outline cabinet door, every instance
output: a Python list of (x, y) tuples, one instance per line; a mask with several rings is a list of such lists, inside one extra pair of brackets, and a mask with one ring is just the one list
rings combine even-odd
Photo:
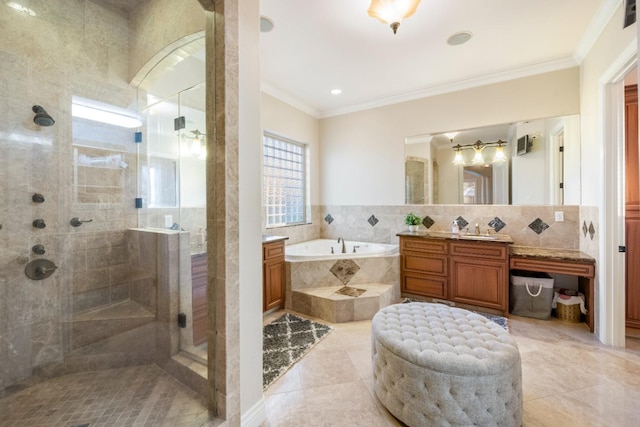
[(275, 307), (284, 307), (284, 262), (280, 259), (265, 261), (263, 269), (263, 292), (264, 312)]
[(451, 264), (450, 289), (450, 299), (457, 302), (507, 311), (507, 293), (508, 273), (506, 262), (493, 261), (477, 258), (464, 258), (452, 257), (450, 260)]

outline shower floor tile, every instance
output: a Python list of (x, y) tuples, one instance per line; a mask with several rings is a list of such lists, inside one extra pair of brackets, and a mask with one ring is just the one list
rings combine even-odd
[(69, 427), (86, 426), (90, 427), (109, 426), (176, 426), (195, 427), (207, 424), (209, 418), (205, 399), (201, 397), (154, 365), (139, 366), (66, 375), (48, 380), (0, 400), (0, 427), (19, 426), (54, 426)]

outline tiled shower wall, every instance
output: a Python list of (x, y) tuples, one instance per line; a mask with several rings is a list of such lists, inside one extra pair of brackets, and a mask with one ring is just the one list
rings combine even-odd
[[(96, 2), (79, 0), (71, 2), (38, 3), (38, 13), (34, 18), (3, 6), (0, 19), (3, 36), (0, 40), (0, 208), (0, 370), (0, 393), (44, 370), (59, 371), (67, 350), (73, 348), (73, 343), (64, 341), (69, 335), (69, 322), (85, 311), (104, 303), (125, 300), (131, 296), (131, 282), (126, 279), (128, 268), (124, 243), (125, 230), (138, 224), (130, 195), (135, 190), (128, 186), (136, 181), (132, 150), (125, 148), (128, 141), (116, 141), (106, 153), (119, 155), (130, 166), (126, 168), (80, 168), (74, 172), (74, 148), (84, 144), (74, 141), (71, 112), (71, 96), (79, 96), (129, 108), (135, 101), (135, 90), (127, 83), (129, 36), (127, 17)], [(50, 278), (38, 281), (28, 279), (23, 272), (29, 260), (42, 257), (54, 261), (58, 268)], [(32, 105), (42, 105), (57, 123), (50, 127), (39, 127), (33, 121)], [(93, 221), (75, 229), (69, 222), (72, 217)], [(41, 243), (47, 252), (37, 256), (30, 248)], [(44, 219), (46, 226), (43, 230), (32, 226), (34, 219)], [(45, 199), (44, 204), (31, 201), (34, 193), (41, 193)], [(89, 149), (92, 155), (101, 156), (100, 150)]]

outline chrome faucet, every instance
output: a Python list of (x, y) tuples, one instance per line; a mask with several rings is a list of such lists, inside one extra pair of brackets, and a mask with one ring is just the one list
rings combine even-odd
[(476, 223), (475, 226), (475, 235), (480, 235), (480, 228), (478, 223)]
[(341, 243), (342, 241), (342, 248), (341, 253), (346, 253), (346, 249), (345, 242), (344, 238), (340, 237), (339, 237), (337, 241), (337, 243)]

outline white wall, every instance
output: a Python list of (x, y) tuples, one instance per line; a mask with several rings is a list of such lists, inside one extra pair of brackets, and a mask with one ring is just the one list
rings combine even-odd
[(262, 269), (261, 224), (260, 215), (255, 214), (261, 210), (261, 182), (262, 160), (260, 155), (262, 143), (260, 124), (260, 79), (259, 56), (259, 2), (255, 0), (238, 2), (238, 46), (239, 68), (239, 151), (238, 155), (239, 201), (239, 260), (238, 258), (240, 311), (239, 315), (240, 351), (240, 408), (244, 418), (248, 416), (251, 421), (245, 423), (257, 425), (264, 420), (264, 413), (262, 387)]
[(577, 68), (567, 69), (392, 105), (320, 120), (321, 157), (320, 162), (323, 170), (320, 187), (322, 205), (396, 205), (404, 203), (404, 141), (408, 136), (442, 132), (531, 119), (579, 113), (580, 104), (579, 85), (579, 72)]
[(607, 146), (603, 138), (603, 124), (601, 119), (602, 105), (601, 93), (602, 87), (600, 80), (602, 76), (616, 59), (636, 38), (636, 24), (622, 30), (622, 24), (623, 20), (622, 1), (621, 5), (584, 60), (581, 66), (581, 82), (580, 86), (581, 100), (581, 133), (582, 151), (581, 164), (583, 193), (582, 198), (582, 204), (589, 206), (599, 205), (602, 195), (602, 177), (604, 172), (603, 153)]

